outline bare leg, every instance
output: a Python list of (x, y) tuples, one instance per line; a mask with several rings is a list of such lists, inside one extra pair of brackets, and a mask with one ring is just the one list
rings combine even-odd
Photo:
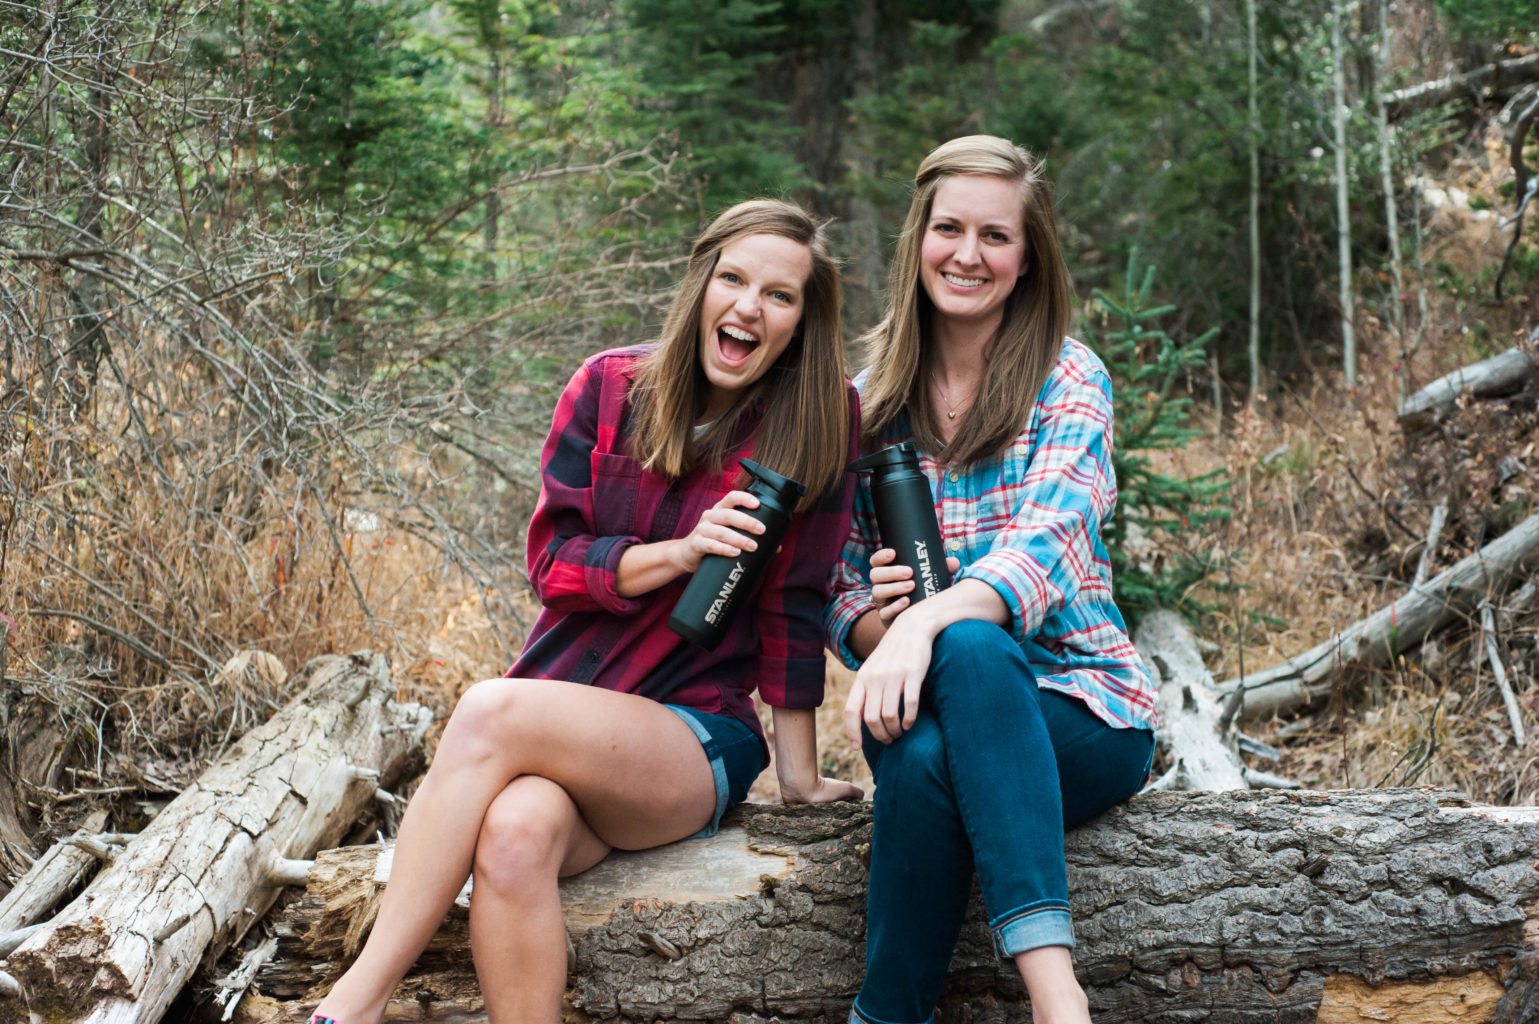
[(1037, 1024), (1090, 1024), (1088, 1001), (1074, 974), (1070, 949), (1063, 946), (1044, 946), (1016, 954), (1014, 960), (1028, 991), (1032, 1009), (1032, 1020)]
[(476, 848), (470, 923), (471, 944), (481, 988), (492, 1024), (508, 1021), (556, 1021), (560, 1018), (566, 969), (565, 928), (558, 892), (557, 877), (579, 873), (601, 860), (611, 849), (584, 823), (576, 805), (562, 787), (539, 776), (526, 775), (512, 781), (493, 802), (484, 819)]
[(692, 731), (676, 714), (646, 698), (570, 683), (539, 680), (487, 680), (466, 692), (446, 727), (431, 768), (411, 802), (401, 824), (391, 874), (372, 933), (356, 961), (316, 1010), (345, 1024), (373, 1024), (381, 1019), (389, 995), (438, 927), (468, 875), (486, 811), (513, 779), (534, 774), (554, 782), (569, 794), (593, 833), (608, 846), (639, 850), (675, 840), (702, 828), (714, 810), (715, 792), (708, 761)]

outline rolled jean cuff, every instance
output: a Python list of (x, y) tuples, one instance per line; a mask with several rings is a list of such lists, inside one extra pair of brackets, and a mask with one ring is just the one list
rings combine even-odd
[[(908, 1022), (891, 1022), (867, 1015), (860, 1011), (857, 1005), (853, 1005), (848, 1019), (848, 1024), (908, 1024)], [(933, 1014), (921, 1022), (915, 1024), (933, 1024), (935, 1019)]]
[(990, 926), (996, 953), (1004, 959), (1039, 947), (1062, 946), (1072, 949), (1075, 945), (1070, 911), (1056, 902), (1048, 905), (1038, 904), (1007, 915), (999, 922)]

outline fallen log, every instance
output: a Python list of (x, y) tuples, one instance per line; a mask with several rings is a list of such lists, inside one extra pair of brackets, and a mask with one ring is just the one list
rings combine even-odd
[(1157, 677), (1160, 723), (1156, 733), (1174, 777), (1164, 789), (1224, 790), (1249, 788), (1234, 736), (1219, 724), (1222, 713), (1212, 689), (1213, 680), (1204, 663), (1193, 634), (1177, 613), (1160, 608), (1144, 616), (1137, 631), (1135, 647)]
[(364, 654), (318, 658), (303, 670), (301, 695), (273, 718), (249, 733), (154, 819), (73, 903), (7, 958), (3, 969), (20, 983), (21, 999), (0, 1004), (0, 1020), (63, 1019), (107, 1024), (154, 1024), (205, 957), (216, 957), (260, 918), (278, 894), (273, 873), (288, 859), (337, 843), (370, 803), (378, 786), (414, 767), (432, 714), (417, 705), (392, 703), (393, 687), (384, 657)]
[[(1243, 1024), (1352, 1020), (1449, 1021), (1399, 1010), (1452, 995), (1465, 999), (1466, 1021), (1489, 1021), (1513, 984), (1509, 1004), (1526, 997), (1512, 959), (1535, 953), (1539, 922), (1527, 909), (1539, 896), (1539, 808), (1491, 809), (1431, 791), (1313, 792), (1148, 793), (1069, 834), (1066, 846), (1078, 941), (1075, 960), (1098, 1024), (1208, 1019)], [(565, 885), (567, 922), (578, 946), (571, 1019), (625, 1021), (843, 1022), (863, 972), (864, 888), (870, 833), (869, 804), (740, 808), (717, 837), (615, 858)], [(363, 933), (377, 899), (379, 847), (323, 852), (304, 896), (290, 904), (278, 922), (280, 948), (235, 1019), (249, 1024), (300, 1023)], [(487, 1019), (475, 989), (463, 910), (454, 910), (391, 1004), (387, 1020), (479, 1022)], [(1026, 1009), (1014, 970), (993, 955), (975, 898), (944, 996), (940, 1021), (1025, 1021)]]
[[(105, 825), (108, 816), (104, 810), (92, 810), (80, 824), (84, 832), (59, 841), (34, 863), (0, 902), (0, 935), (32, 925), (46, 917), (58, 904), (67, 892), (84, 880), (88, 873), (96, 869), (102, 861), (84, 845), (74, 841), (78, 836), (99, 832)], [(1, 958), (7, 951), (0, 951)]]
[(1431, 580), (1309, 650), (1266, 670), (1223, 682), (1218, 689), (1225, 698), (1243, 686), (1242, 718), (1292, 710), (1328, 694), (1339, 671), (1349, 667), (1371, 667), (1389, 664), (1396, 655), (1420, 646), (1427, 636), (1473, 608), (1490, 595), (1500, 592), (1513, 578), (1539, 562), (1539, 514), (1534, 515)]
[(1498, 355), (1458, 369), (1434, 381), (1407, 398), (1399, 409), (1398, 418), (1403, 427), (1409, 430), (1423, 429), (1445, 418), (1455, 407), (1461, 395), (1467, 393), (1477, 398), (1499, 397), (1516, 392), (1539, 372), (1539, 365), (1528, 351), (1516, 347)]
[(1398, 118), (1412, 111), (1426, 109), (1471, 93), (1486, 94), (1494, 96), (1510, 95), (1524, 85), (1539, 79), (1539, 54), (1532, 54), (1488, 64), (1472, 70), (1421, 83), (1387, 93), (1383, 99), (1390, 118)]

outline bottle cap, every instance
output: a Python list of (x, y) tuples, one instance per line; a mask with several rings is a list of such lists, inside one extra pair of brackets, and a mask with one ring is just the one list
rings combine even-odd
[(758, 482), (764, 484), (784, 505), (795, 505), (805, 494), (806, 489), (803, 484), (770, 469), (748, 458), (744, 458), (739, 461), (743, 469)]
[(847, 467), (847, 471), (858, 472), (897, 466), (918, 467), (918, 450), (912, 441), (905, 441), (881, 449), (853, 462)]

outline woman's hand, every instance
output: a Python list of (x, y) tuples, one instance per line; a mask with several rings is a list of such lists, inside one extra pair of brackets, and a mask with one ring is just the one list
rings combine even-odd
[(847, 800), (861, 800), (864, 794), (862, 789), (850, 783), (819, 775), (811, 789), (791, 791), (782, 784), (781, 793), (783, 802), (787, 804), (813, 804)]
[(863, 795), (862, 790), (848, 783), (820, 775), (817, 749), (815, 711), (809, 708), (795, 709), (772, 707), (772, 731), (774, 746), (774, 761), (782, 799), (787, 804), (807, 804), (846, 800), (860, 800)]
[[(883, 547), (874, 552), (871, 558), (871, 596), (883, 626), (889, 626), (894, 619), (912, 603), (910, 596), (914, 590), (913, 571), (909, 566), (894, 564), (896, 557), (895, 549)], [(953, 575), (960, 570), (960, 560), (953, 556), (947, 556), (947, 567)]]
[(746, 491), (732, 490), (725, 495), (714, 505), (705, 511), (689, 535), (676, 541), (676, 563), (682, 575), (696, 572), (704, 556), (715, 555), (733, 558), (746, 551), (756, 551), (757, 543), (752, 536), (764, 533), (766, 526), (739, 509), (753, 509), (759, 506), (759, 499)]
[(891, 743), (913, 724), (918, 714), (921, 688), (930, 664), (934, 639), (937, 633), (919, 613), (924, 609), (922, 604), (909, 615), (896, 618), (856, 675), (844, 711), (845, 730), (853, 746), (860, 748), (862, 723), (881, 743)]

